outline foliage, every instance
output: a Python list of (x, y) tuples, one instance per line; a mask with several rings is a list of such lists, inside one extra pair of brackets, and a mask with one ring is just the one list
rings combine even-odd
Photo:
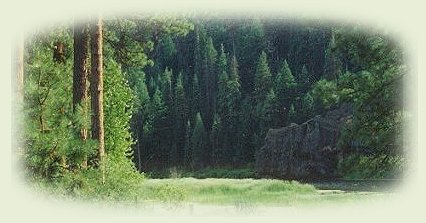
[[(400, 88), (406, 69), (402, 61), (402, 51), (388, 38), (373, 32), (368, 34), (360, 32), (357, 27), (353, 28), (342, 28), (336, 35), (336, 50), (340, 56), (348, 59), (348, 66), (353, 68), (339, 78), (337, 84), (341, 100), (353, 103), (355, 111), (353, 119), (348, 125), (343, 134), (340, 145), (349, 160), (352, 155), (363, 155), (372, 156), (372, 165), (374, 165), (374, 161), (384, 156), (391, 160), (399, 157), (403, 157), (402, 130), (402, 125), (406, 111), (404, 111), (401, 100), (402, 93)], [(382, 168), (387, 169), (385, 161)], [(380, 172), (376, 167), (376, 171), (380, 176)]]
[(195, 125), (191, 138), (191, 146), (193, 149), (192, 160), (193, 162), (191, 166), (194, 167), (198, 167), (203, 165), (203, 162), (206, 156), (210, 155), (211, 154), (206, 154), (206, 148), (208, 139), (208, 135), (205, 130), (205, 128), (203, 122), (199, 113), (197, 113)]
[[(66, 182), (71, 175), (79, 175), (86, 167), (82, 165), (86, 157), (95, 157), (97, 141), (80, 139), (80, 131), (82, 127), (89, 129), (90, 125), (90, 113), (85, 111), (81, 107), (77, 107), (74, 113), (72, 109), (72, 60), (68, 58), (61, 64), (51, 58), (54, 42), (61, 41), (68, 49), (72, 49), (72, 36), (67, 27), (61, 29), (52, 31), (52, 33), (38, 35), (28, 41), (28, 50), (26, 67), (25, 94), (26, 117), (27, 121), (26, 132), (26, 166), (29, 173), (33, 177)], [(105, 135), (106, 151), (111, 164), (107, 166), (109, 172), (120, 172), (120, 174), (136, 174), (131, 158), (131, 147), (133, 143), (130, 132), (129, 123), (132, 111), (133, 99), (133, 94), (123, 77), (120, 67), (112, 58), (112, 54), (107, 45), (105, 52), (105, 77), (104, 81)], [(89, 159), (89, 166), (97, 166), (91, 161), (94, 159)]]
[(190, 172), (183, 172), (182, 175), (184, 177), (192, 177), (200, 179), (211, 178), (222, 178), (237, 179), (253, 178), (257, 177), (255, 171), (251, 168), (240, 168), (236, 169), (232, 168), (204, 168), (206, 169), (202, 169)]
[(267, 59), (267, 56), (265, 52), (261, 52), (257, 65), (255, 79), (255, 85), (254, 92), (257, 104), (258, 103), (260, 103), (265, 100), (266, 96), (268, 93), (272, 86), (272, 75), (270, 71)]
[(338, 165), (339, 175), (343, 176), (347, 179), (393, 179), (401, 177), (403, 169), (404, 163), (404, 158), (397, 156), (390, 156), (384, 155), (378, 156), (368, 156), (356, 154), (353, 154), (340, 161)]
[(324, 79), (321, 80), (317, 82), (316, 82), (312, 90), (311, 90), (314, 103), (314, 108), (316, 113), (321, 113), (326, 110), (328, 110), (335, 107), (340, 101), (339, 100), (340, 96), (337, 88), (336, 82), (330, 81), (328, 81)]
[[(402, 105), (401, 83), (406, 70), (401, 49), (387, 36), (375, 32), (365, 33), (358, 26), (350, 27), (323, 24), (316, 22), (279, 23), (255, 18), (242, 21), (213, 18), (199, 19), (187, 17), (149, 16), (134, 15), (105, 20), (104, 51), (105, 77), (105, 134), (108, 162), (113, 163), (107, 168), (118, 168), (130, 175), (136, 173), (132, 159), (140, 171), (165, 171), (171, 168), (181, 171), (201, 169), (211, 172), (215, 176), (250, 176), (231, 170), (253, 164), (255, 151), (262, 146), (268, 130), (306, 121), (313, 117), (346, 103), (353, 105), (354, 113), (342, 132), (338, 146), (343, 157), (338, 168), (344, 176), (386, 177), (390, 175), (392, 167), (399, 168), (397, 162), (383, 163), (383, 170), (373, 165), (386, 156), (390, 160), (405, 159), (402, 154), (402, 128), (407, 112)], [(90, 115), (79, 106), (74, 113), (71, 108), (72, 38), (69, 27), (62, 26), (47, 33), (37, 34), (27, 42), (25, 85), (26, 117), (26, 163), (31, 175), (53, 180), (62, 176), (72, 178), (72, 171), (82, 179), (95, 174), (93, 159), (89, 159), (89, 169), (85, 171), (82, 164), (85, 157), (95, 157), (96, 142), (89, 140), (83, 142), (78, 136), (82, 127), (90, 130)], [(65, 44), (64, 63), (52, 58), (54, 46), (58, 41)], [(119, 197), (119, 192), (114, 192), (116, 185), (105, 191)], [(172, 189), (164, 187), (164, 194), (173, 194)], [(366, 168), (366, 172), (359, 173), (360, 168)], [(91, 181), (86, 185), (96, 185)]]
[(89, 149), (77, 141), (77, 133), (72, 131), (70, 128), (72, 121), (84, 117), (77, 117), (72, 114), (71, 88), (72, 78), (72, 61), (68, 59), (63, 63), (56, 63), (52, 57), (53, 52), (52, 50), (53, 46), (56, 41), (62, 41), (70, 51), (72, 42), (68, 29), (63, 26), (48, 33), (37, 35), (28, 41), (25, 68), (25, 120), (26, 124), (25, 129), (25, 162), (29, 174), (36, 177), (40, 176), (49, 179), (60, 176), (61, 172), (61, 158), (68, 156), (70, 159), (79, 160), (83, 155), (91, 153)]

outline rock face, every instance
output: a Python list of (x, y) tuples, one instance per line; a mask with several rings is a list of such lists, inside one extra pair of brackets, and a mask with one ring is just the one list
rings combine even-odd
[(337, 151), (336, 146), (342, 127), (352, 114), (352, 107), (346, 104), (335, 110), (331, 110), (322, 116), (318, 115), (304, 123), (298, 125), (293, 123), (289, 126), (278, 129), (270, 129), (265, 139), (265, 144), (256, 154), (256, 171), (261, 176), (268, 176), (289, 179), (310, 179), (329, 178), (334, 176), (337, 165)]

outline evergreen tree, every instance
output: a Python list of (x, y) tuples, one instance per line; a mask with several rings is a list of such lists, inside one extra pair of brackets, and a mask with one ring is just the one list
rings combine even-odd
[(235, 152), (232, 162), (237, 164), (252, 163), (254, 162), (254, 155), (256, 150), (255, 133), (258, 128), (256, 121), (258, 120), (257, 115), (254, 109), (253, 101), (248, 98), (244, 98), (240, 106), (240, 114), (238, 118), (239, 123), (238, 128), (239, 140), (239, 144)]
[(194, 129), (196, 120), (196, 114), (200, 112), (200, 89), (198, 75), (196, 74), (193, 75), (192, 84), (192, 100), (190, 106), (190, 116), (191, 131)]
[(298, 122), (303, 122), (308, 120), (308, 119), (312, 118), (314, 109), (314, 101), (312, 96), (310, 95), (312, 94), (308, 92), (303, 98), (302, 103), (301, 114), (300, 121)]
[(221, 51), (218, 62), (218, 69), (219, 75), (218, 86), (218, 90), (216, 102), (216, 111), (220, 118), (224, 118), (227, 112), (226, 103), (227, 105), (228, 88), (227, 84), (229, 77), (228, 79), (227, 66), (227, 60), (226, 55), (224, 52), (223, 45), (221, 45)]
[(195, 168), (205, 167), (204, 159), (205, 161), (206, 157), (209, 154), (206, 154), (207, 148), (208, 135), (205, 129), (200, 113), (197, 113), (196, 118), (195, 127), (192, 134), (191, 139), (191, 146), (193, 154), (192, 155), (193, 160), (191, 165), (194, 169)]
[(202, 64), (202, 77), (200, 81), (200, 90), (201, 90), (200, 94), (201, 98), (200, 103), (200, 109), (201, 113), (200, 113), (207, 131), (210, 131), (213, 121), (217, 88), (217, 81), (218, 77), (216, 68), (217, 52), (214, 47), (211, 37), (209, 37), (206, 44), (205, 49), (205, 60)]
[(255, 87), (256, 71), (256, 67), (252, 66), (256, 63), (261, 52), (266, 50), (266, 42), (263, 24), (259, 19), (250, 19), (244, 21), (240, 24), (235, 27), (235, 31), (230, 32), (235, 34), (234, 36), (233, 47), (234, 51), (233, 52), (237, 59), (240, 65), (241, 82), (242, 88), (242, 93), (245, 95), (252, 95), (254, 91)]
[(224, 130), (220, 117), (216, 114), (215, 114), (213, 122), (213, 124), (209, 139), (211, 143), (210, 144), (212, 147), (211, 151), (212, 151), (211, 157), (212, 161), (211, 165), (216, 166), (216, 167), (223, 163), (224, 153), (223, 149), (224, 143), (226, 143), (223, 138), (225, 135), (222, 134), (222, 130)]
[(267, 127), (264, 121), (266, 117), (266, 100), (268, 94), (272, 88), (272, 76), (268, 65), (266, 53), (262, 52), (259, 58), (257, 65), (255, 80), (255, 88), (254, 94), (256, 106), (255, 108), (256, 116), (256, 120), (257, 126), (255, 130), (254, 138), (255, 142), (255, 148), (260, 148), (263, 143), (266, 132), (265, 133)]
[(262, 51), (259, 58), (257, 65), (255, 76), (255, 85), (254, 92), (255, 98), (257, 103), (262, 103), (266, 98), (266, 97), (272, 86), (272, 75), (269, 68), (266, 53)]
[(281, 66), (281, 68), (276, 77), (274, 83), (274, 91), (276, 92), (276, 96), (279, 103), (279, 114), (280, 118), (276, 121), (278, 126), (286, 126), (288, 123), (288, 113), (293, 100), (296, 95), (295, 93), (296, 87), (296, 83), (288, 64), (285, 59)]
[[(240, 129), (239, 128), (239, 117), (241, 114), (241, 99), (242, 95), (241, 90), (241, 86), (239, 80), (238, 68), (238, 64), (235, 56), (233, 56), (230, 66), (230, 75), (229, 79), (226, 84), (227, 95), (225, 103), (227, 110), (225, 121), (226, 122), (227, 130), (226, 134), (229, 138), (229, 139), (225, 148), (226, 150), (225, 154), (229, 157), (235, 157), (236, 153), (240, 144), (242, 139), (239, 134)], [(232, 162), (232, 160), (229, 161)]]
[(102, 182), (105, 183), (105, 141), (104, 137), (105, 133), (104, 126), (104, 108), (103, 77), (103, 43), (102, 20), (100, 16), (96, 20), (92, 25), (91, 30), (91, 83), (90, 87), (91, 95), (92, 119), (92, 138), (98, 141), (98, 161), (101, 167), (102, 171)]
[(185, 142), (184, 161), (184, 167), (186, 168), (190, 168), (192, 163), (193, 157), (193, 148), (191, 142), (191, 132), (192, 134), (191, 128), (190, 121), (187, 121), (185, 134)]
[[(170, 142), (169, 138), (171, 138), (169, 121), (168, 118), (169, 110), (164, 101), (162, 92), (158, 88), (154, 94), (151, 100), (150, 111), (150, 116), (149, 118), (152, 124), (152, 129), (151, 133), (149, 137), (151, 139), (150, 146), (146, 154), (152, 154), (145, 158), (149, 159), (144, 161), (149, 165), (161, 168), (165, 168), (169, 166), (168, 163), (169, 159), (168, 158), (170, 146)], [(164, 139), (167, 137), (167, 140)]]
[(238, 63), (236, 58), (235, 55), (234, 55), (231, 60), (230, 65), (230, 72), (229, 74), (230, 80), (235, 81), (239, 84), (240, 84), (240, 78), (238, 70)]
[(188, 111), (187, 104), (185, 96), (185, 92), (183, 86), (182, 74), (180, 73), (177, 80), (175, 89), (174, 98), (174, 113), (175, 119), (174, 138), (174, 142), (176, 146), (176, 151), (173, 151), (174, 157), (172, 155), (171, 159), (174, 161), (175, 165), (184, 165), (185, 147), (186, 128), (188, 116)]
[(222, 43), (221, 46), (220, 51), (217, 64), (218, 69), (217, 70), (218, 74), (221, 75), (223, 73), (228, 73), (228, 67), (227, 60), (228, 62), (227, 56), (224, 50), (224, 46)]
[(150, 99), (145, 81), (145, 75), (140, 73), (140, 79), (135, 80), (137, 82), (133, 88), (133, 91), (135, 95), (134, 112), (132, 115), (131, 124), (132, 129), (133, 137), (136, 141), (134, 146), (135, 156), (135, 162), (137, 167), (139, 171), (142, 171), (142, 154), (144, 146), (145, 137), (151, 129), (150, 123), (148, 122)]
[[(88, 81), (89, 59), (89, 24), (85, 23), (86, 24), (74, 24), (74, 33), (73, 37), (74, 41), (74, 55), (73, 78), (73, 110), (76, 114), (79, 105), (81, 110), (81, 115), (88, 116), (89, 114), (88, 93)], [(88, 138), (88, 126), (79, 126), (80, 138), (85, 142)], [(87, 158), (85, 158), (82, 164), (83, 167), (87, 167)], [(66, 162), (65, 157), (62, 157), (62, 166), (66, 166)]]
[(337, 57), (336, 48), (336, 44), (334, 32), (332, 32), (331, 37), (329, 41), (328, 46), (325, 52), (324, 76), (324, 78), (328, 80), (332, 80), (337, 79), (338, 75), (340, 75), (343, 71), (341, 60)]
[(307, 68), (306, 65), (303, 65), (302, 69), (298, 77), (297, 81), (299, 94), (302, 95), (308, 92), (315, 81), (313, 76), (312, 73), (309, 73)]
[(282, 117), (280, 108), (280, 104), (276, 95), (273, 89), (271, 89), (267, 96), (264, 108), (263, 127), (261, 124), (261, 128), (262, 128), (265, 136), (269, 128), (275, 128), (282, 127), (280, 121)]
[(159, 81), (160, 88), (162, 92), (164, 102), (165, 102), (167, 106), (171, 107), (171, 106), (173, 102), (172, 80), (172, 76), (173, 76), (172, 70), (166, 67), (164, 71), (161, 75)]

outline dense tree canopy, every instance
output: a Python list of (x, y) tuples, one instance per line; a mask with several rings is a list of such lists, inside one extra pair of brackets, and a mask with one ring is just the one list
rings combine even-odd
[[(339, 149), (343, 157), (340, 164), (342, 174), (348, 174), (366, 159), (379, 160), (387, 170), (396, 167), (391, 161), (402, 157), (402, 125), (405, 111), (401, 102), (401, 82), (406, 72), (401, 49), (388, 37), (374, 32), (366, 33), (360, 31), (358, 26), (350, 27), (322, 24), (316, 21), (289, 23), (256, 18), (228, 20), (210, 18), (202, 19), (158, 16), (150, 17), (133, 16), (125, 18), (112, 18), (104, 20), (104, 71), (105, 148), (108, 161), (122, 163), (131, 171), (134, 167), (141, 172), (166, 170), (172, 168), (191, 170), (202, 167), (252, 167), (257, 150), (263, 145), (265, 136), (269, 129), (282, 127), (295, 123), (301, 123), (346, 103), (353, 105), (354, 113), (339, 140)], [(80, 55), (88, 52), (77, 46), (88, 44), (86, 36), (74, 36), (70, 25), (66, 25), (46, 33), (37, 34), (27, 41), (25, 71), (26, 132), (27, 164), (33, 174), (48, 177), (59, 176), (64, 168), (73, 169), (86, 161), (91, 162), (96, 153), (97, 142), (82, 136), (81, 131), (91, 131), (89, 105), (81, 104), (88, 96), (71, 95), (73, 71), (85, 76), (88, 71), (77, 65), (87, 63)], [(52, 50), (59, 42), (65, 46), (65, 53), (60, 61), (52, 57)], [(87, 31), (85, 25), (74, 28), (74, 34)], [(373, 170), (369, 177), (387, 175)], [(82, 87), (74, 80), (74, 88)]]

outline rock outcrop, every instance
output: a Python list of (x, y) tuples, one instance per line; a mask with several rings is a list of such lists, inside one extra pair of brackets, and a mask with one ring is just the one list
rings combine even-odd
[(352, 109), (350, 105), (343, 105), (338, 109), (329, 111), (324, 115), (318, 115), (304, 123), (298, 125), (293, 123), (289, 126), (278, 129), (270, 129), (265, 139), (265, 145), (256, 152), (256, 171), (261, 176), (267, 176), (288, 179), (310, 179), (329, 178), (334, 176), (337, 165), (337, 151), (336, 146), (340, 133), (345, 122), (349, 119), (352, 114)]

